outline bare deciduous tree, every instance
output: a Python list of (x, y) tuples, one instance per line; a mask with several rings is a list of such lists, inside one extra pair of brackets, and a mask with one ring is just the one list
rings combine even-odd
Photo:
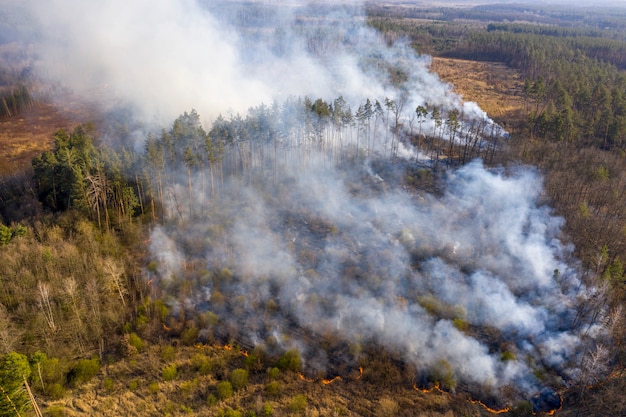
[(42, 311), (43, 314), (50, 329), (54, 332), (58, 330), (57, 326), (55, 322), (51, 303), (50, 298), (50, 289), (49, 284), (41, 281), (39, 281), (38, 284), (38, 305)]

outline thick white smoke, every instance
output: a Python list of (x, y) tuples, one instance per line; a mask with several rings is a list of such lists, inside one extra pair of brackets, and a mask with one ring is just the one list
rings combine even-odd
[[(327, 14), (302, 17), (308, 11), (306, 1), (271, 6), (254, 3), (179, 1), (156, 0), (89, 2), (74, 0), (53, 0), (45, 2), (28, 0), (26, 4), (38, 37), (34, 44), (38, 57), (34, 67), (39, 75), (57, 82), (78, 94), (108, 106), (126, 105), (145, 123), (167, 124), (183, 111), (195, 108), (204, 117), (212, 119), (219, 114), (244, 113), (249, 107), (297, 96), (321, 97), (329, 101), (343, 95), (355, 108), (366, 96), (383, 102), (387, 97), (397, 102), (409, 116), (418, 105), (428, 104), (445, 109), (457, 108), (469, 119), (484, 119), (487, 115), (473, 103), (462, 103), (449, 86), (428, 71), (429, 58), (417, 56), (409, 45), (401, 41), (389, 49), (377, 33), (363, 24), (364, 15), (357, 2), (331, 6)], [(400, 86), (391, 87), (388, 65), (394, 65)], [(259, 16), (244, 17), (247, 8), (259, 8)], [(318, 5), (322, 10), (329, 5)]]
[[(535, 375), (549, 366), (565, 378), (576, 377), (579, 348), (585, 339), (576, 324), (577, 305), (585, 300), (587, 290), (579, 280), (577, 267), (568, 265), (572, 249), (559, 241), (562, 220), (540, 203), (541, 179), (535, 171), (523, 166), (508, 173), (486, 170), (478, 160), (450, 173), (444, 183), (442, 195), (416, 195), (395, 187), (381, 189), (367, 168), (359, 176), (312, 158), (304, 171), (298, 168), (281, 171), (279, 184), (246, 185), (239, 182), (210, 206), (218, 219), (186, 226), (180, 223), (167, 229), (176, 247), (151, 246), (152, 257), (165, 260), (160, 275), (167, 279), (172, 269), (168, 260), (195, 244), (201, 235), (211, 243), (205, 243), (202, 261), (215, 272), (227, 267), (234, 274), (226, 284), (217, 276), (200, 284), (199, 296), (184, 300), (187, 308), (212, 311), (241, 331), (232, 336), (263, 345), (270, 335), (285, 347), (296, 347), (312, 361), (306, 365), (324, 372), (329, 364), (320, 358), (322, 348), (302, 334), (333, 334), (350, 344), (374, 342), (385, 346), (422, 371), (447, 363), (458, 381), (496, 389), (506, 384), (528, 398), (542, 386)], [(217, 302), (209, 294), (221, 293), (236, 306)], [(226, 228), (215, 235), (215, 221)], [(155, 235), (162, 236), (162, 228), (156, 228)]]

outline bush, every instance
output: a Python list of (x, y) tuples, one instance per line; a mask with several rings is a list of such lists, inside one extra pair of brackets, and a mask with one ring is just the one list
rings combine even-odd
[(172, 346), (168, 345), (163, 347), (162, 348), (160, 352), (160, 356), (163, 361), (168, 362), (173, 361), (176, 355), (176, 349)]
[(141, 352), (143, 351), (145, 347), (145, 343), (144, 342), (135, 332), (129, 334), (128, 339), (128, 344), (134, 348), (137, 352)]
[(445, 360), (442, 359), (437, 361), (431, 369), (431, 374), (430, 378), (432, 382), (439, 383), (442, 388), (452, 391), (456, 390), (457, 382), (454, 376), (454, 371), (451, 365)]
[(226, 381), (221, 381), (223, 382), (218, 383), (216, 388), (217, 392), (218, 398), (222, 400), (230, 398), (233, 394), (233, 388), (230, 382)]
[(231, 375), (230, 380), (232, 386), (234, 390), (239, 390), (243, 388), (247, 385), (248, 381), (248, 372), (244, 369), (239, 368), (234, 370)]
[(289, 350), (282, 355), (278, 360), (276, 366), (281, 370), (290, 370), (296, 372), (300, 370), (301, 364), (300, 353), (296, 350)]
[(274, 368), (268, 368), (267, 371), (267, 375), (270, 380), (274, 380), (278, 378), (280, 373), (280, 370), (276, 367), (272, 367)]
[(79, 360), (71, 369), (68, 375), (68, 380), (69, 384), (73, 387), (77, 387), (89, 381), (99, 372), (100, 368), (100, 363), (98, 358), (97, 358)]
[(158, 382), (151, 382), (149, 386), (149, 390), (151, 394), (157, 394), (160, 390), (160, 386)]
[[(58, 358), (46, 358), (39, 362), (39, 366), (41, 371), (41, 378), (43, 379), (46, 391), (48, 393), (49, 389), (48, 387), (53, 384), (56, 384), (60, 386), (65, 383), (66, 379), (67, 370), (66, 365), (62, 364)], [(41, 388), (39, 384), (35, 384), (36, 387)], [(34, 369), (37, 369), (36, 365)], [(37, 374), (40, 372), (36, 372)]]
[(297, 395), (295, 396), (294, 396), (289, 404), (289, 410), (295, 413), (301, 413), (305, 411), (307, 407), (307, 400), (306, 396), (302, 395)]
[(267, 384), (265, 388), (265, 392), (270, 396), (277, 396), (280, 394), (281, 390), (281, 384), (277, 381), (272, 381)]
[(171, 381), (175, 379), (177, 375), (177, 369), (176, 365), (172, 364), (173, 365), (166, 366), (162, 371), (162, 377), (164, 381)]
[(192, 368), (196, 371), (202, 375), (206, 375), (210, 373), (213, 367), (212, 361), (208, 357), (200, 353), (193, 356), (191, 360)]
[(192, 346), (197, 340), (199, 333), (199, 329), (196, 327), (188, 327), (182, 332), (180, 337), (183, 344), (187, 346)]
[(57, 383), (52, 383), (54, 384), (47, 385), (46, 388), (46, 393), (50, 398), (54, 400), (58, 400), (64, 397), (66, 393), (65, 387), (61, 384)]
[(103, 380), (103, 386), (106, 391), (112, 391), (114, 387), (114, 382), (112, 378), (108, 377)]
[(262, 416), (267, 417), (272, 416), (273, 414), (273, 409), (271, 405), (269, 404), (264, 404), (262, 410)]
[(513, 352), (508, 350), (504, 350), (501, 354), (501, 360), (506, 362), (507, 361), (511, 361), (516, 360), (516, 354)]

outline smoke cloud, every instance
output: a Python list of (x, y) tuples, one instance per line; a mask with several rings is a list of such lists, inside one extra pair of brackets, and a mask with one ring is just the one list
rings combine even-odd
[[(572, 248), (559, 240), (563, 220), (541, 203), (541, 178), (535, 170), (523, 166), (506, 173), (486, 169), (479, 160), (447, 174), (440, 194), (418, 194), (382, 184), (370, 165), (348, 170), (328, 165), (323, 158), (310, 160), (305, 170), (287, 164), (281, 168), (279, 182), (239, 183), (229, 185), (227, 194), (210, 203), (209, 222), (189, 219), (155, 229), (154, 237), (166, 235), (172, 244), (151, 245), (153, 259), (164, 259), (158, 273), (177, 310), (183, 305), (191, 311), (210, 311), (220, 317), (220, 325), (206, 329), (206, 338), (234, 339), (271, 350), (277, 343), (282, 349), (297, 348), (304, 357), (306, 370), (324, 374), (336, 366), (313, 336), (330, 334), (352, 346), (369, 343), (381, 344), (424, 373), (446, 364), (457, 381), (497, 390), (506, 385), (527, 399), (544, 385), (535, 375), (547, 368), (569, 381), (578, 375), (581, 346), (588, 342), (580, 323), (586, 322), (577, 307), (594, 294), (579, 279), (579, 268), (571, 256)], [(174, 271), (169, 260), (181, 254), (209, 271), (203, 279), (194, 272)], [(182, 296), (178, 284), (190, 280), (196, 283), (195, 295)], [(341, 359), (356, 364), (359, 353)]]
[(317, 5), (320, 11), (304, 2), (291, 2), (279, 5), (263, 5), (255, 3), (143, 0), (130, 3), (117, 0), (95, 3), (72, 0), (53, 0), (45, 3), (29, 0), (26, 4), (36, 38), (37, 59), (34, 66), (40, 76), (59, 83), (86, 98), (110, 107), (124, 105), (145, 123), (167, 124), (183, 111), (193, 108), (211, 120), (219, 114), (244, 113), (249, 107), (297, 96), (321, 97), (329, 101), (341, 95), (355, 108), (366, 96), (383, 102), (386, 97), (406, 104), (409, 113), (424, 102), (447, 109), (458, 108), (470, 118), (486, 118), (486, 114), (473, 103), (463, 103), (450, 87), (428, 71), (429, 58), (417, 56), (409, 45), (401, 41), (388, 48), (377, 33), (363, 24), (365, 16), (357, 2), (331, 6)]
[[(579, 307), (594, 292), (581, 282), (571, 248), (560, 240), (563, 221), (541, 202), (541, 178), (535, 170), (523, 166), (506, 172), (486, 169), (479, 160), (448, 173), (438, 193), (410, 192), (387, 177), (410, 166), (404, 155), (418, 155), (407, 141), (398, 145), (396, 166), (374, 147), (352, 167), (300, 146), (301, 137), (272, 161), (273, 173), (269, 176), (261, 169), (247, 179), (226, 176), (218, 197), (199, 189), (200, 178), (188, 179), (183, 169), (178, 180), (169, 177), (166, 194), (178, 197), (164, 202), (170, 221), (154, 228), (149, 249), (158, 270), (149, 273), (176, 311), (216, 314), (219, 324), (202, 327), (203, 338), (235, 339), (268, 348), (299, 348), (307, 368), (326, 373), (334, 359), (315, 342), (315, 335), (331, 334), (352, 346), (371, 342), (387, 347), (420, 371), (447, 364), (458, 381), (490, 387), (510, 386), (527, 398), (542, 386), (536, 371), (549, 367), (564, 379), (576, 377), (579, 347), (586, 342)], [(474, 103), (465, 103), (428, 70), (429, 58), (416, 55), (403, 41), (389, 47), (364, 24), (358, 3), (338, 8), (291, 3), (278, 7), (260, 6), (260, 15), (245, 14), (246, 4), (156, 0), (91, 2), (67, 0), (28, 1), (30, 15), (38, 25), (38, 72), (98, 101), (129, 105), (144, 122), (171, 120), (184, 109), (195, 108), (205, 117), (246, 111), (251, 106), (307, 96), (331, 100), (341, 95), (354, 108), (366, 98), (393, 99), (399, 116), (395, 126), (406, 128), (417, 105), (440, 106), (444, 111), (459, 110), (464, 124), (489, 119)], [(394, 134), (382, 124), (370, 134), (379, 141)], [(188, 180), (197, 188), (193, 197), (185, 199)], [(357, 349), (341, 358), (358, 362)], [(432, 131), (437, 126), (428, 118), (422, 129)], [(347, 134), (339, 140), (354, 141)]]

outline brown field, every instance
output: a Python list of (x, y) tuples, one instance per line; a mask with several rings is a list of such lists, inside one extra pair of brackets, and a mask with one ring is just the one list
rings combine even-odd
[(60, 129), (70, 130), (78, 124), (90, 121), (94, 113), (93, 107), (78, 103), (76, 99), (68, 96), (62, 100), (67, 104), (62, 107), (56, 104), (39, 101), (34, 107), (14, 116), (0, 118), (0, 175), (6, 174), (17, 171), (21, 171), (30, 167), (32, 158), (51, 148), (54, 142), (53, 137), (54, 133)]
[(0, 118), (0, 174), (6, 174), (18, 170), (22, 170), (28, 167), (32, 158), (52, 146), (53, 141), (52, 136), (54, 132), (61, 128), (69, 128), (69, 119), (58, 111), (54, 106), (47, 104), (41, 104), (17, 116)]
[(465, 101), (474, 101), (493, 119), (504, 126), (518, 123), (522, 117), (524, 105), (522, 91), (524, 82), (517, 71), (499, 63), (471, 61), (447, 58), (433, 58), (431, 69), (439, 75), (441, 79), (454, 85), (455, 91), (461, 95)]

